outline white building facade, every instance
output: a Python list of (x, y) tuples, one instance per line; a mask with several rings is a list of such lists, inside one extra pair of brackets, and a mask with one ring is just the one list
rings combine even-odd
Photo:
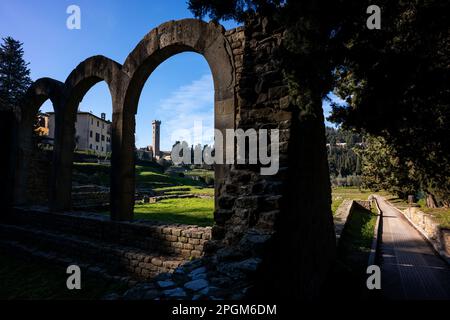
[[(82, 151), (90, 151), (97, 154), (105, 155), (111, 151), (111, 122), (106, 119), (106, 115), (102, 113), (101, 118), (89, 112), (78, 112), (75, 127), (76, 131), (75, 135), (76, 149)], [(49, 117), (49, 137), (54, 139), (55, 121), (55, 113), (48, 113)]]

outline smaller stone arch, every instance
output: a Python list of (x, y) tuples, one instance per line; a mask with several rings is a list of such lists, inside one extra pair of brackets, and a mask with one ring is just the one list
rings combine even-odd
[[(14, 174), (15, 178), (14, 189), (14, 205), (23, 205), (28, 203), (27, 180), (29, 176), (30, 162), (30, 158), (33, 147), (32, 143), (33, 125), (40, 107), (47, 99), (52, 102), (56, 119), (61, 116), (64, 91), (64, 83), (50, 78), (42, 78), (35, 81), (29, 88), (18, 110), (18, 129), (16, 132), (16, 146), (14, 164)], [(49, 194), (49, 200), (52, 201), (52, 193), (50, 189)], [(56, 176), (56, 172), (52, 172), (51, 179)], [(55, 132), (60, 128), (55, 128)]]
[(101, 55), (97, 55), (89, 58), (80, 63), (70, 74), (65, 81), (65, 92), (68, 102), (71, 102), (71, 100), (80, 102), (86, 93), (97, 83), (104, 80), (108, 86), (112, 96), (119, 87), (121, 81), (122, 71), (121, 72), (122, 67), (118, 62)]
[(61, 116), (58, 120), (58, 125), (61, 129), (58, 133), (58, 138), (55, 144), (55, 154), (56, 156), (54, 164), (58, 173), (53, 184), (55, 198), (54, 207), (57, 210), (66, 210), (71, 209), (72, 205), (71, 197), (72, 183), (72, 171), (73, 153), (75, 145), (74, 137), (75, 133), (75, 125), (78, 107), (87, 92), (97, 83), (103, 81), (107, 83), (112, 99), (112, 103), (113, 117), (116, 109), (115, 103), (119, 85), (122, 77), (121, 72), (122, 65), (106, 57), (98, 55), (89, 58), (79, 64), (71, 73), (66, 80), (64, 86), (64, 110), (61, 111)]

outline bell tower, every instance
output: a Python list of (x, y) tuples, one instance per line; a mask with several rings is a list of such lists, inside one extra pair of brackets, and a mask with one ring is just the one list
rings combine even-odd
[(152, 122), (153, 132), (152, 130), (153, 137), (152, 135), (153, 143), (153, 156), (154, 158), (158, 158), (160, 155), (160, 129), (161, 121), (157, 120), (155, 120)]

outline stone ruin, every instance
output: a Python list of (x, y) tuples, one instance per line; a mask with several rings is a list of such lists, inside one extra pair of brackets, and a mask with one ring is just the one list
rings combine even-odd
[[(93, 248), (91, 242), (100, 242), (105, 254), (118, 264), (122, 263), (146, 275), (169, 271), (144, 284), (130, 281), (130, 285), (138, 284), (124, 295), (128, 298), (193, 298), (212, 297), (221, 298), (270, 297), (309, 298), (319, 296), (334, 261), (335, 239), (331, 210), (330, 186), (326, 156), (323, 115), (319, 112), (316, 118), (303, 119), (301, 111), (291, 103), (287, 82), (281, 70), (284, 30), (268, 19), (256, 17), (243, 27), (227, 30), (217, 23), (188, 19), (164, 23), (148, 33), (122, 64), (102, 56), (89, 57), (75, 68), (64, 83), (48, 78), (39, 79), (31, 86), (15, 120), (8, 184), (13, 202), (6, 220), (12, 223), (10, 232), (3, 230), (2, 239), (7, 242), (18, 235), (23, 225), (60, 229), (91, 238), (69, 242), (76, 255), (84, 258)], [(135, 190), (134, 146), (135, 120), (140, 93), (150, 74), (163, 62), (172, 56), (189, 50), (203, 55), (212, 70), (215, 92), (215, 128), (220, 129), (280, 129), (280, 170), (275, 176), (261, 176), (259, 165), (215, 165), (215, 226), (195, 237), (187, 238), (189, 226), (162, 227), (132, 222)], [(73, 158), (75, 122), (78, 105), (89, 89), (101, 80), (106, 82), (112, 97), (112, 159), (110, 203), (111, 216), (108, 220), (95, 215), (80, 216), (71, 214), (72, 205), (71, 167)], [(29, 187), (31, 142), (33, 122), (40, 107), (48, 98), (52, 101), (56, 116), (55, 141), (48, 193), (48, 210), (32, 209)], [(139, 230), (141, 238), (137, 243), (149, 243), (138, 250), (153, 250), (153, 245), (182, 250), (193, 261), (186, 263), (165, 263), (147, 254), (121, 252), (124, 246), (133, 246), (134, 237), (130, 230)], [(47, 239), (46, 245), (53, 243), (49, 232), (33, 231), (33, 239)], [(96, 272), (95, 264), (88, 267)]]

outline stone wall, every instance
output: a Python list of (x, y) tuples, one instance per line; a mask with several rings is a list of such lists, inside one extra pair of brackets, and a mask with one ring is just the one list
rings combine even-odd
[(110, 193), (109, 188), (104, 187), (95, 185), (86, 185), (82, 186), (72, 186), (72, 200), (74, 209), (86, 209), (84, 210), (93, 209), (107, 209), (109, 205), (110, 197)]
[(49, 184), (51, 172), (52, 160), (52, 153), (44, 151), (34, 148), (30, 158), (25, 161), (29, 162), (28, 189), (27, 197), (29, 202), (36, 204), (43, 204), (47, 205), (49, 200)]
[(344, 199), (340, 206), (336, 209), (336, 212), (333, 218), (334, 218), (335, 229), (336, 235), (336, 240), (338, 244), (341, 235), (354, 204), (354, 200)]
[(94, 239), (115, 243), (122, 245), (135, 247), (155, 253), (178, 255), (186, 259), (202, 257), (205, 245), (211, 238), (211, 227), (199, 227), (187, 225), (168, 224), (138, 220), (133, 222), (118, 222), (110, 221), (108, 216), (92, 213), (50, 213), (45, 210), (26, 210), (17, 209), (14, 218), (15, 223), (30, 224), (40, 226), (44, 228), (51, 228), (59, 230), (62, 232), (84, 236)]
[(364, 208), (370, 211), (372, 208), (372, 203), (371, 201), (363, 200), (354, 200), (355, 203)]
[(437, 251), (442, 255), (448, 259), (450, 259), (450, 230), (445, 228), (441, 228), (438, 223), (433, 220), (433, 216), (425, 213), (421, 211), (415, 207), (411, 207), (406, 209), (402, 212), (412, 223), (415, 227), (421, 231), (431, 242)]
[[(213, 229), (213, 240), (209, 245), (214, 248), (211, 252), (216, 253), (218, 270), (226, 270), (248, 266), (248, 259), (252, 259), (252, 276), (258, 279), (251, 295), (296, 297), (317, 296), (327, 276), (334, 258), (335, 238), (330, 205), (330, 190), (327, 166), (322, 110), (314, 121), (305, 121), (298, 109), (290, 101), (288, 84), (282, 72), (282, 59), (284, 30), (268, 18), (255, 17), (242, 28), (227, 31), (226, 36), (233, 50), (236, 80), (236, 129), (279, 129), (279, 172), (272, 176), (261, 176), (259, 165), (233, 165), (217, 200), (218, 208), (215, 213), (216, 224)], [(286, 265), (290, 265), (289, 273), (290, 283), (285, 282)], [(308, 260), (301, 257), (308, 256)]]

